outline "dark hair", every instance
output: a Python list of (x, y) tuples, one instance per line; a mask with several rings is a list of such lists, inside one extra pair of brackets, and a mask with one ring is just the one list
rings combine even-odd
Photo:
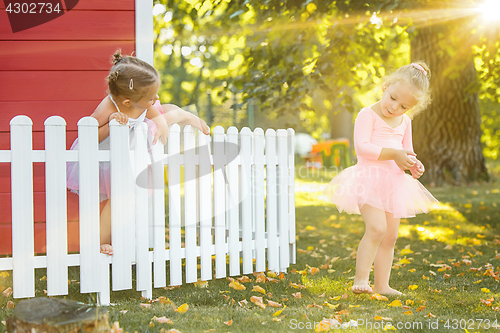
[(113, 57), (112, 61), (113, 65), (107, 78), (109, 90), (110, 94), (116, 97), (121, 96), (125, 97), (134, 101), (140, 100), (145, 94), (150, 86), (159, 80), (159, 74), (151, 65), (133, 56), (126, 56), (124, 58), (121, 54), (121, 50), (117, 50)]

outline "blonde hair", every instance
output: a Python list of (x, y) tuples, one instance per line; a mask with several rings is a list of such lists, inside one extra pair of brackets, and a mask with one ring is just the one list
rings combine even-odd
[(407, 83), (414, 87), (412, 90), (412, 94), (418, 102), (415, 105), (410, 111), (411, 115), (413, 116), (426, 108), (431, 103), (431, 94), (430, 83), (431, 73), (427, 64), (422, 61), (416, 61), (411, 64), (400, 67), (396, 72), (387, 76), (383, 79), (384, 86), (388, 86), (394, 83), (402, 81)]
[(109, 90), (110, 94), (115, 97), (121, 96), (129, 99), (133, 101), (138, 101), (146, 94), (149, 87), (159, 80), (159, 74), (151, 65), (133, 56), (127, 56), (123, 57), (120, 49), (114, 53), (112, 61), (113, 65), (107, 78)]

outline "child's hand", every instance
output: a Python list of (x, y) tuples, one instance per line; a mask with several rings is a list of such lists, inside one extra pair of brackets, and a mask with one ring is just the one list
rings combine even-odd
[(400, 169), (404, 170), (408, 170), (409, 169), (415, 165), (416, 158), (413, 156), (417, 156), (414, 152), (407, 150), (395, 150), (394, 157), (393, 159)]
[(128, 123), (128, 117), (126, 114), (119, 112), (115, 112), (110, 115), (109, 120), (110, 122), (112, 119), (116, 119), (119, 124), (124, 125)]
[(153, 145), (156, 144), (157, 141), (160, 137), (162, 144), (164, 144), (165, 145), (167, 141), (168, 131), (168, 126), (166, 122), (162, 122), (164, 123), (157, 124), (157, 130), (154, 137), (153, 141)]
[(206, 135), (210, 134), (210, 129), (207, 124), (203, 119), (199, 118), (199, 126), (197, 126), (195, 122), (194, 127), (198, 128), (201, 131)]
[(417, 179), (421, 177), (425, 171), (424, 165), (418, 160), (416, 160), (416, 162), (413, 167), (412, 167), (409, 169), (414, 179)]

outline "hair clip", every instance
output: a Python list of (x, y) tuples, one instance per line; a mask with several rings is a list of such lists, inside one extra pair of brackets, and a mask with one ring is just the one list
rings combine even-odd
[(133, 79), (130, 79), (129, 88), (130, 89), (132, 90), (133, 88)]
[(411, 64), (415, 69), (419, 70), (425, 75), (427, 75), (427, 71), (419, 64), (415, 63), (411, 63)]

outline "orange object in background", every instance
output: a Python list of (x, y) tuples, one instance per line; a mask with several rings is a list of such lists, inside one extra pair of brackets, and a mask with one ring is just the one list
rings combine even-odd
[(346, 138), (337, 138), (339, 139), (334, 139), (320, 142), (313, 145), (310, 153), (306, 156), (304, 158), (307, 167), (318, 168), (324, 165), (323, 160), (322, 152), (327, 156), (331, 156), (331, 147), (334, 145), (344, 145), (348, 150), (350, 145), (350, 141)]
[(350, 145), (350, 141), (346, 138), (341, 138), (337, 139), (329, 140), (317, 143), (318, 144), (313, 145), (312, 149), (311, 154), (316, 154), (322, 152), (320, 151), (325, 151), (326, 154), (329, 155), (331, 154), (330, 149), (333, 144), (343, 144), (347, 147), (351, 146)]

